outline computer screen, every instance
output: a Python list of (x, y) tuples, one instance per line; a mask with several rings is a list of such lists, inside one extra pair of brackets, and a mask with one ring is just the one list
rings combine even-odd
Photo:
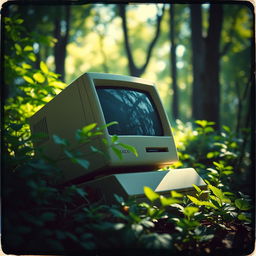
[(139, 90), (127, 88), (99, 87), (96, 88), (100, 102), (106, 122), (109, 123), (116, 120), (119, 124), (108, 127), (108, 131), (110, 135), (133, 135), (156, 136), (163, 136), (163, 130), (159, 115), (153, 102), (149, 94), (145, 92)]

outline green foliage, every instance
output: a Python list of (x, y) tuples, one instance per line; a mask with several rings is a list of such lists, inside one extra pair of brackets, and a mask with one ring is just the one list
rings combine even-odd
[[(148, 201), (138, 203), (132, 199), (127, 201), (115, 194), (116, 204), (109, 206), (92, 201), (88, 192), (74, 185), (63, 187), (52, 186), (53, 181), (61, 177), (62, 173), (53, 161), (40, 154), (35, 157), (27, 122), (27, 118), (65, 86), (58, 79), (58, 75), (51, 72), (45, 62), (40, 62), (39, 67), (35, 69), (34, 62), (36, 58), (29, 35), (25, 33), (21, 25), (23, 21), (18, 18), (12, 19), (6, 18), (5, 29), (10, 40), (9, 53), (5, 58), (5, 74), (9, 93), (5, 99), (4, 140), (3, 155), (4, 159), (2, 199), (4, 203), (2, 237), (2, 248), (7, 253), (18, 254), (22, 252), (37, 253), (56, 253), (80, 252), (97, 249), (168, 249), (169, 253), (188, 252), (204, 252), (215, 249), (216, 238), (225, 249), (224, 242), (232, 236), (234, 241), (240, 240), (248, 245), (250, 237), (251, 212), (253, 205), (250, 196), (232, 189), (229, 181), (236, 181), (233, 177), (242, 173), (249, 165), (248, 152), (241, 153), (240, 148), (243, 142), (240, 138), (236, 138), (229, 127), (224, 126), (221, 132), (216, 132), (211, 121), (196, 121), (198, 128), (185, 127), (181, 122), (175, 131), (179, 153), (180, 161), (177, 165), (196, 167), (209, 185), (206, 191), (194, 185), (195, 195), (184, 195), (172, 190), (169, 195), (160, 195), (148, 187), (143, 188)], [(115, 125), (115, 121), (99, 128), (95, 122), (78, 130), (75, 135), (78, 143), (88, 143), (97, 136), (101, 136), (109, 125)], [(85, 155), (71, 149), (68, 141), (54, 134), (53, 141), (61, 147), (67, 158), (85, 168), (90, 167)], [(104, 142), (121, 158), (120, 147), (130, 151), (137, 156), (137, 152), (133, 147), (120, 143), (117, 136), (112, 136), (112, 140)], [(97, 148), (91, 147), (92, 153), (103, 154)], [(39, 139), (44, 135), (38, 134), (33, 140)]]
[(148, 187), (144, 187), (144, 192), (146, 196), (149, 200), (153, 202), (154, 201), (159, 198), (159, 195), (152, 190), (152, 189)]
[[(151, 203), (150, 205), (145, 203), (140, 205), (147, 209), (146, 215), (151, 218), (156, 222), (160, 221), (163, 217), (166, 218), (167, 223), (171, 223), (174, 225), (176, 232), (172, 232), (172, 238), (175, 242), (178, 250), (185, 250), (188, 248), (196, 248), (196, 243), (203, 243), (210, 242), (218, 232), (226, 232), (229, 228), (230, 222), (239, 229), (240, 222), (250, 223), (250, 213), (247, 211), (251, 209), (252, 205), (249, 199), (244, 198), (240, 199), (230, 195), (229, 193), (222, 191), (216, 187), (208, 184), (207, 197), (203, 200), (198, 198), (203, 194), (203, 190), (194, 185), (196, 192), (198, 192), (197, 196), (187, 195), (188, 200), (183, 196), (175, 196), (176, 193), (171, 193), (171, 197), (166, 197), (159, 195), (149, 188), (144, 188), (145, 194)], [(161, 212), (161, 215), (152, 214), (152, 212), (157, 213)]]
[[(5, 34), (6, 38), (4, 48), (5, 48), (4, 63), (5, 92), (4, 97), (4, 120), (5, 138), (8, 148), (9, 154), (13, 155), (17, 154), (17, 147), (23, 147), (27, 154), (31, 154), (31, 150), (28, 150), (31, 146), (29, 138), (30, 134), (29, 127), (27, 123), (27, 119), (64, 88), (65, 84), (58, 81), (58, 75), (49, 71), (45, 62), (40, 61), (40, 67), (38, 69), (35, 64), (36, 56), (33, 46), (34, 42), (31, 35), (25, 31), (23, 25), (22, 27), (23, 20), (19, 18), (12, 18), (4, 17)], [(50, 41), (45, 42), (50, 43)]]
[[(53, 135), (53, 141), (57, 144), (61, 146), (65, 155), (74, 163), (80, 164), (83, 168), (88, 169), (90, 164), (85, 158), (87, 156), (78, 151), (73, 149), (68, 141), (62, 138), (57, 135)], [(98, 127), (96, 123), (90, 124), (76, 131), (76, 139), (79, 144), (90, 143), (94, 137), (103, 135), (105, 129), (110, 126), (118, 123), (116, 122), (111, 122), (111, 123)], [(111, 142), (108, 142), (105, 138), (101, 138), (107, 147), (111, 148), (118, 157), (122, 160), (122, 154), (120, 151), (119, 147), (125, 148), (125, 149), (131, 151), (134, 155), (139, 156), (136, 150), (133, 146), (118, 142), (118, 136), (114, 135), (111, 139)], [(90, 145), (91, 152), (103, 154), (106, 158), (110, 157), (102, 151)]]
[[(194, 130), (191, 124), (184, 124), (180, 121), (177, 122), (177, 127), (174, 131), (178, 151), (179, 161), (171, 166), (173, 168), (177, 168), (181, 166), (186, 167), (195, 167), (202, 177), (210, 181), (210, 183), (220, 188), (224, 186), (228, 190), (235, 187), (233, 186), (238, 184), (241, 188), (243, 183), (248, 184), (249, 180), (250, 160), (249, 146), (244, 139), (235, 136), (235, 135), (228, 126), (223, 126), (220, 131), (214, 129), (214, 122), (210, 122), (203, 120), (194, 121), (197, 126)], [(248, 194), (248, 186), (244, 188)]]

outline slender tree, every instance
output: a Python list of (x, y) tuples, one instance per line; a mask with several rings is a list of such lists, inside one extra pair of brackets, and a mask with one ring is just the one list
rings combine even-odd
[(127, 21), (126, 12), (126, 5), (120, 3), (119, 8), (119, 13), (122, 20), (122, 26), (124, 37), (125, 50), (126, 50), (128, 60), (129, 70), (130, 75), (135, 76), (141, 76), (145, 71), (149, 63), (152, 52), (155, 45), (160, 34), (160, 32), (161, 22), (164, 14), (165, 6), (164, 4), (160, 15), (158, 12), (156, 22), (157, 20), (156, 27), (155, 35), (153, 38), (148, 47), (147, 52), (145, 63), (140, 67), (137, 66), (133, 57), (130, 43), (128, 33)]
[(220, 84), (219, 80), (220, 62), (220, 46), (221, 34), (223, 19), (223, 12), (221, 4), (210, 4), (209, 13), (209, 24), (206, 37), (203, 37), (202, 28), (202, 14), (201, 5), (197, 4), (190, 4), (191, 16), (192, 46), (193, 79), (192, 105), (193, 111), (193, 119), (203, 119), (215, 122), (218, 128), (220, 124), (219, 110), (220, 100)]
[(194, 119), (202, 119), (202, 107), (201, 109), (203, 96), (202, 93), (202, 78), (204, 70), (203, 71), (204, 51), (205, 44), (202, 35), (202, 19), (201, 4), (190, 4), (191, 20), (191, 27), (192, 49), (192, 58), (193, 76), (192, 99), (192, 115)]
[(67, 42), (68, 44), (70, 25), (70, 5), (60, 6), (62, 7), (56, 9), (54, 36), (57, 40), (57, 42), (54, 47), (55, 68), (55, 72), (61, 75), (60, 79), (64, 81), (65, 79), (65, 68), (66, 50)]
[(174, 119), (178, 119), (179, 117), (179, 108), (178, 110), (179, 104), (179, 97), (177, 81), (177, 76), (176, 57), (176, 46), (177, 46), (175, 38), (176, 37), (175, 22), (175, 6), (174, 4), (170, 4), (169, 12), (170, 18), (170, 43), (171, 41), (170, 56), (171, 67), (172, 83), (173, 94), (172, 107), (172, 111)]

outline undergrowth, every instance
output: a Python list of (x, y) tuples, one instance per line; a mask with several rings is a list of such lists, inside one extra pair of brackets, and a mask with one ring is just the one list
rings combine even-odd
[[(2, 152), (2, 200), (3, 204), (2, 245), (4, 253), (21, 254), (38, 254), (79, 253), (90, 250), (105, 251), (122, 249), (124, 253), (134, 249), (139, 250), (151, 249), (147, 253), (162, 249), (173, 254), (184, 253), (188, 255), (201, 254), (213, 254), (222, 250), (233, 250), (233, 254), (251, 252), (254, 240), (253, 229), (253, 203), (252, 199), (250, 149), (247, 142), (250, 130), (245, 130), (239, 135), (234, 134), (230, 128), (224, 125), (220, 131), (214, 129), (214, 123), (199, 119), (193, 124), (184, 124), (179, 121), (174, 131), (180, 160), (168, 168), (194, 167), (209, 185), (205, 191), (194, 185), (195, 195), (184, 195), (172, 190), (168, 196), (158, 195), (149, 187), (144, 188), (146, 200), (142, 204), (133, 199), (126, 200), (115, 194), (117, 204), (105, 205), (91, 201), (86, 191), (74, 185), (61, 188), (54, 186), (51, 182), (60, 176), (61, 172), (56, 162), (41, 154), (34, 154), (32, 141), (39, 140), (45, 135), (41, 134), (31, 137), (27, 119), (66, 86), (58, 80), (58, 75), (49, 71), (46, 64), (41, 61), (37, 69), (35, 66), (36, 56), (33, 52), (32, 42), (29, 35), (22, 28), (22, 20), (18, 18), (6, 18), (5, 23), (6, 35), (9, 39), (6, 52), (4, 70), (6, 91), (5, 95)], [(60, 145), (68, 158), (84, 168), (89, 168), (90, 163), (77, 152), (69, 151), (68, 142), (56, 134), (52, 139)], [(77, 139), (88, 143), (96, 136), (101, 136), (102, 127), (92, 124), (77, 131)], [(117, 148), (124, 147), (136, 154), (136, 150), (132, 146), (120, 144), (117, 136), (113, 136), (112, 143), (108, 146), (118, 153)], [(42, 36), (40, 40), (49, 45), (55, 42)], [(91, 148), (93, 154), (101, 154), (97, 148)]]

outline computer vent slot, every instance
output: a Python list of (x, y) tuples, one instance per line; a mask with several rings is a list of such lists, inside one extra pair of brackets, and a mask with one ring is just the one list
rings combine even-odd
[(49, 140), (49, 134), (47, 125), (46, 118), (44, 117), (36, 123), (34, 124), (33, 128), (33, 132), (36, 138), (35, 137), (35, 142), (38, 146), (39, 145)]

